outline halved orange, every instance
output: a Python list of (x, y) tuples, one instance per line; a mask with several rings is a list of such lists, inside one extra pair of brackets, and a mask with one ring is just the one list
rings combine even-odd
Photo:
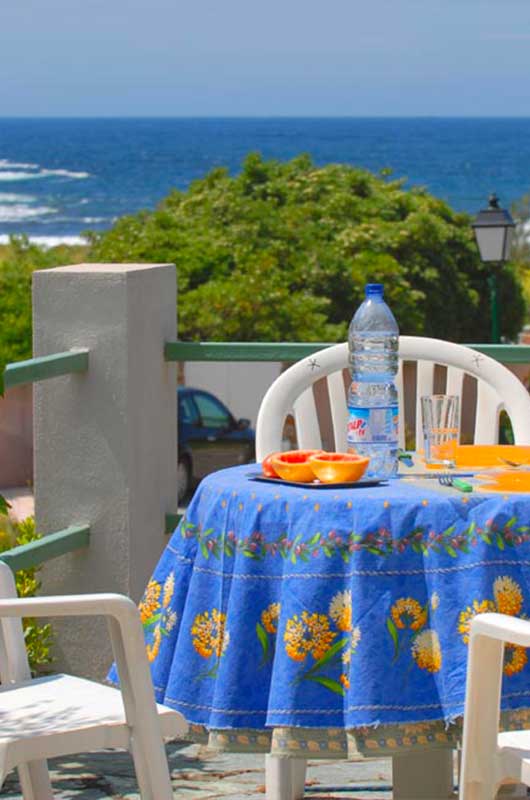
[(370, 458), (348, 453), (333, 453), (323, 452), (310, 456), (309, 462), (314, 474), (321, 482), (330, 483), (354, 482), (360, 479), (368, 466)]
[(312, 482), (315, 478), (315, 476), (309, 462), (310, 457), (324, 451), (314, 450), (296, 450), (273, 454), (270, 458), (270, 466), (282, 479), (297, 482)]

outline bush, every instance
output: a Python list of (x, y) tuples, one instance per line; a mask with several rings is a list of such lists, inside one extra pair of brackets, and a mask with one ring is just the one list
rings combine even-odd
[(0, 316), (0, 396), (2, 392), (2, 374), (7, 363), (28, 359), (32, 354), (32, 275), (35, 270), (73, 263), (82, 259), (83, 252), (82, 248), (70, 248), (63, 246), (46, 251), (30, 243), (26, 237), (17, 237), (12, 239), (10, 245), (0, 248), (0, 297), (2, 298)]
[[(51, 662), (50, 652), (52, 641), (52, 632), (50, 624), (40, 624), (34, 619), (26, 617), (23, 621), (24, 636), (31, 670), (35, 672), (40, 667)], [(22, 522), (13, 522), (5, 515), (1, 515), (0, 520), (0, 553), (8, 550), (15, 546), (27, 544), (40, 538), (40, 534), (36, 532), (34, 519), (30, 517)], [(18, 596), (22, 598), (35, 596), (40, 588), (40, 583), (36, 576), (37, 568), (18, 571), (15, 575)]]
[[(361, 301), (365, 282), (384, 282), (386, 296), (403, 334), (419, 334), (466, 342), (489, 341), (490, 316), (487, 283), (488, 270), (480, 261), (467, 214), (458, 213), (419, 187), (406, 191), (402, 182), (345, 165), (315, 166), (307, 155), (285, 163), (264, 160), (257, 154), (248, 155), (240, 174), (232, 178), (225, 169), (216, 169), (184, 192), (174, 191), (155, 210), (120, 219), (110, 231), (93, 236), (89, 260), (119, 262), (168, 262), (177, 264), (179, 337), (184, 340), (287, 341), (343, 341), (351, 315)], [(525, 310), (520, 283), (509, 265), (498, 276), (503, 334), (511, 339), (520, 330)]]

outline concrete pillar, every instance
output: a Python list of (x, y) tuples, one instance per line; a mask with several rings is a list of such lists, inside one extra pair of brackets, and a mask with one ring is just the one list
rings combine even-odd
[[(176, 268), (168, 264), (83, 264), (34, 272), (34, 355), (41, 356), (78, 347), (89, 348), (89, 368), (87, 373), (56, 378), (35, 385), (34, 431), (35, 435), (35, 496), (37, 529), (45, 534), (85, 522), (91, 526), (91, 547), (48, 563), (43, 570), (43, 594), (63, 594), (114, 591), (139, 599), (165, 543), (164, 515), (177, 510), (177, 435), (176, 366), (164, 361), (163, 342), (176, 339)], [(53, 623), (57, 636), (54, 669), (100, 679), (105, 676), (112, 658), (104, 621), (77, 619)]]
[(453, 790), (454, 780), (453, 750), (444, 748), (434, 748), (392, 756), (393, 786), (393, 800), (448, 800), (456, 797)]

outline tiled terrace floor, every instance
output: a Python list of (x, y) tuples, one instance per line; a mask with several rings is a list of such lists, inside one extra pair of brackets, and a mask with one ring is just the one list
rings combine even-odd
[[(219, 755), (199, 745), (168, 745), (168, 753), (175, 798), (179, 800), (214, 800), (226, 798), (233, 800), (265, 800), (264, 757), (235, 754)], [(50, 765), (52, 772), (52, 783), (57, 800), (138, 800), (139, 796), (131, 760), (127, 753), (108, 751), (51, 760)], [(354, 763), (339, 761), (310, 761), (307, 774), (305, 800), (390, 800), (391, 764), (389, 759)], [(14, 772), (6, 779), (0, 797), (12, 800), (22, 800), (16, 776)]]

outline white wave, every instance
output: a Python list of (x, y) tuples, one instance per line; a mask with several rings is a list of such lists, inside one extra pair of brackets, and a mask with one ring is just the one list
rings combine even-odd
[(13, 171), (0, 171), (0, 181), (5, 182), (9, 182), (31, 180), (41, 177), (40, 173), (31, 173), (20, 171)]
[(38, 169), (39, 165), (38, 164), (21, 162), (13, 162), (8, 159), (0, 159), (0, 170), (5, 169)]
[(61, 215), (59, 216), (54, 216), (53, 219), (42, 220), (43, 224), (71, 223), (75, 223), (76, 225), (83, 224), (113, 223), (118, 218), (102, 217), (91, 217), (65, 216)]
[(90, 173), (83, 171), (72, 171), (64, 169), (58, 169), (54, 170), (50, 169), (42, 169), (37, 175), (42, 177), (55, 176), (59, 176), (72, 178), (77, 179), (84, 179), (90, 177)]
[(34, 180), (57, 176), (75, 179), (84, 179), (90, 177), (89, 172), (79, 172), (62, 169), (53, 170), (51, 169), (42, 169), (36, 172), (29, 172), (10, 170), (0, 170), (0, 181), (9, 182)]
[[(28, 236), (30, 242), (44, 249), (49, 249), (61, 245), (67, 245), (72, 246), (85, 245), (89, 242), (84, 237), (72, 235), (56, 236)], [(0, 245), (4, 245), (9, 244), (10, 235), (0, 234)]]
[(37, 198), (33, 196), (20, 194), (16, 193), (4, 193), (0, 192), (0, 203), (29, 203), (34, 202)]
[(58, 213), (56, 209), (46, 206), (35, 206), (31, 207), (20, 203), (14, 203), (16, 204), (0, 205), (0, 222), (17, 222), (21, 220), (27, 220), (32, 219), (46, 215)]

